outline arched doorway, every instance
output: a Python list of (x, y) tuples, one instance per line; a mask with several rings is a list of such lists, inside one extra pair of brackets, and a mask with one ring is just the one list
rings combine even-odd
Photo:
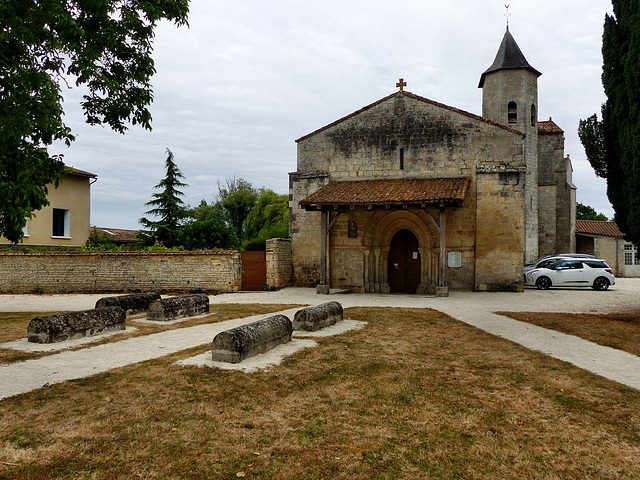
[(391, 242), (388, 257), (388, 277), (389, 287), (391, 292), (409, 293), (416, 293), (418, 287), (421, 281), (421, 260), (419, 250), (419, 245), (417, 237), (408, 229), (400, 229), (394, 236)]

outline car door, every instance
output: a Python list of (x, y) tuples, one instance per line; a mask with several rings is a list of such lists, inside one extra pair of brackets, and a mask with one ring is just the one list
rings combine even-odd
[(558, 286), (580, 286), (584, 285), (584, 267), (581, 261), (573, 260), (569, 260), (560, 263), (555, 267), (554, 284)]

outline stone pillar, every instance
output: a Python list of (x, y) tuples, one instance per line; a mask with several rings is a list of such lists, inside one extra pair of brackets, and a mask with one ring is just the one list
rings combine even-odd
[(330, 288), (328, 282), (327, 262), (328, 238), (328, 230), (327, 226), (328, 214), (327, 210), (321, 210), (321, 241), (320, 264), (320, 283), (317, 287), (317, 294), (330, 294)]
[(448, 296), (448, 287), (446, 283), (446, 211), (444, 207), (440, 207), (440, 223), (439, 227), (440, 231), (440, 242), (439, 265), (439, 275), (438, 286), (436, 290), (436, 296)]

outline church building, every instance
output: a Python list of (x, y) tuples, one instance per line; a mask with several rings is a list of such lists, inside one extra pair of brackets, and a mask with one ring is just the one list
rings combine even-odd
[(405, 91), (406, 83), (400, 78), (397, 91), (297, 140), (297, 170), (290, 174), (290, 230), (293, 261), (294, 286), (318, 286), (318, 291), (328, 293), (329, 288), (347, 288), (357, 292), (394, 292), (447, 294), (449, 288), (485, 291), (523, 291), (523, 265), (545, 254), (575, 251), (575, 190), (571, 178), (572, 169), (569, 158), (564, 155), (564, 133), (552, 120), (538, 121), (537, 81), (541, 73), (529, 64), (507, 28), (494, 62), (480, 77), (479, 87), (483, 90), (482, 117)]

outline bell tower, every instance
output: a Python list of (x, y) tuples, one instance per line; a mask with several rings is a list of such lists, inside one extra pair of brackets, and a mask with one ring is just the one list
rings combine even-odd
[(481, 75), (479, 86), (483, 91), (482, 114), (484, 118), (507, 126), (526, 134), (524, 141), (524, 156), (526, 165), (525, 182), (525, 263), (530, 263), (538, 257), (538, 126), (537, 118), (538, 106), (537, 79), (542, 74), (528, 63), (507, 27), (493, 64)]

